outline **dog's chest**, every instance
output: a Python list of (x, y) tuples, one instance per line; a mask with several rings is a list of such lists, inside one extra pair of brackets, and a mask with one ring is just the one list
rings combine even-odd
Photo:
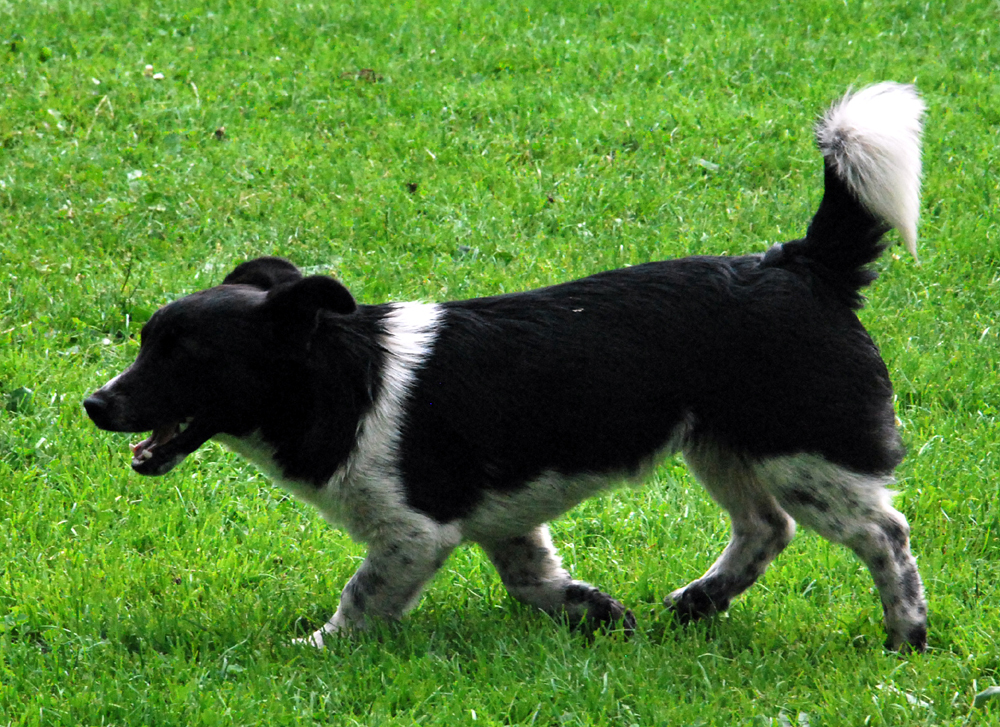
[(269, 478), (298, 499), (317, 508), (328, 523), (344, 530), (356, 541), (369, 543), (378, 538), (383, 531), (408, 518), (412, 511), (404, 503), (400, 488), (391, 474), (383, 471), (372, 471), (371, 463), (356, 451), (339, 467), (331, 478), (321, 485), (288, 477), (274, 455), (275, 449), (255, 433), (245, 437), (237, 437), (221, 434), (214, 438), (223, 445), (252, 462)]

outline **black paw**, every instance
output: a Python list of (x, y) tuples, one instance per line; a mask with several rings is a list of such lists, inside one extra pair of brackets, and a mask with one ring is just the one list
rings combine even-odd
[(664, 604), (678, 622), (683, 625), (695, 620), (708, 617), (725, 610), (729, 607), (729, 600), (718, 596), (714, 598), (704, 589), (694, 584), (672, 594), (665, 599)]
[(611, 630), (620, 628), (628, 638), (636, 629), (636, 620), (632, 612), (616, 599), (589, 585), (572, 585), (567, 588), (565, 596), (566, 607), (570, 613), (584, 611), (584, 616), (573, 626), (591, 633), (601, 629)]
[(891, 633), (884, 645), (887, 650), (895, 651), (903, 655), (907, 655), (913, 653), (922, 653), (926, 651), (927, 647), (927, 631), (925, 625), (920, 625), (913, 628), (901, 639)]

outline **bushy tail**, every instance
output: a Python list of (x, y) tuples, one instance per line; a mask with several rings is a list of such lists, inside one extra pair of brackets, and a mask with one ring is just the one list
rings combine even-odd
[(816, 138), (825, 161), (825, 191), (821, 204), (809, 227), (805, 239), (791, 244), (794, 257), (805, 258), (814, 266), (818, 265), (826, 277), (852, 296), (877, 275), (865, 267), (879, 256), (884, 248), (880, 238), (891, 228), (898, 229), (907, 248), (916, 259), (916, 228), (919, 212), (922, 119), (925, 106), (913, 86), (884, 82), (847, 95), (830, 109), (816, 126)]

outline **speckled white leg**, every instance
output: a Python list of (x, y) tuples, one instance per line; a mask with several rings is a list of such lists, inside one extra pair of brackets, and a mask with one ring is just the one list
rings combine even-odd
[(415, 603), (425, 585), (440, 568), (458, 542), (457, 538), (441, 538), (438, 533), (409, 531), (405, 540), (397, 540), (371, 547), (368, 556), (343, 590), (337, 611), (323, 627), (299, 642), (319, 647), (324, 646), (324, 637), (333, 634), (365, 629), (370, 618), (396, 620), (403, 616)]
[(760, 464), (759, 471), (769, 484), (769, 490), (795, 519), (831, 541), (849, 546), (867, 566), (878, 589), (884, 610), (884, 620), (888, 635), (886, 646), (891, 649), (912, 648), (921, 652), (926, 646), (927, 610), (921, 578), (909, 546), (909, 527), (905, 517), (891, 506), (891, 477), (866, 476), (852, 472), (813, 455), (801, 455), (773, 460)]
[(508, 592), (518, 600), (553, 614), (564, 613), (573, 625), (583, 624), (591, 630), (603, 624), (612, 625), (621, 622), (627, 632), (635, 628), (635, 618), (620, 602), (587, 583), (573, 579), (563, 567), (554, 547), (546, 525), (540, 525), (526, 535), (485, 541), (480, 543), (497, 569)]
[(766, 490), (751, 464), (742, 458), (715, 447), (691, 447), (685, 451), (685, 458), (690, 468), (709, 493), (730, 515), (732, 526), (731, 540), (722, 554), (703, 576), (669, 595), (665, 602), (682, 622), (726, 610), (732, 600), (752, 585), (764, 572), (769, 564), (789, 543), (795, 533), (795, 523)]

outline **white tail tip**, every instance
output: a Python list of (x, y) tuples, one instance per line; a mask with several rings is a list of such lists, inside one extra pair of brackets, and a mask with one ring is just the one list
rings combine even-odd
[(916, 258), (917, 224), (919, 212), (922, 119), (926, 107), (913, 86), (884, 81), (854, 93), (849, 93), (829, 110), (817, 125), (816, 138), (821, 151), (834, 170), (869, 211), (899, 231), (908, 250)]

